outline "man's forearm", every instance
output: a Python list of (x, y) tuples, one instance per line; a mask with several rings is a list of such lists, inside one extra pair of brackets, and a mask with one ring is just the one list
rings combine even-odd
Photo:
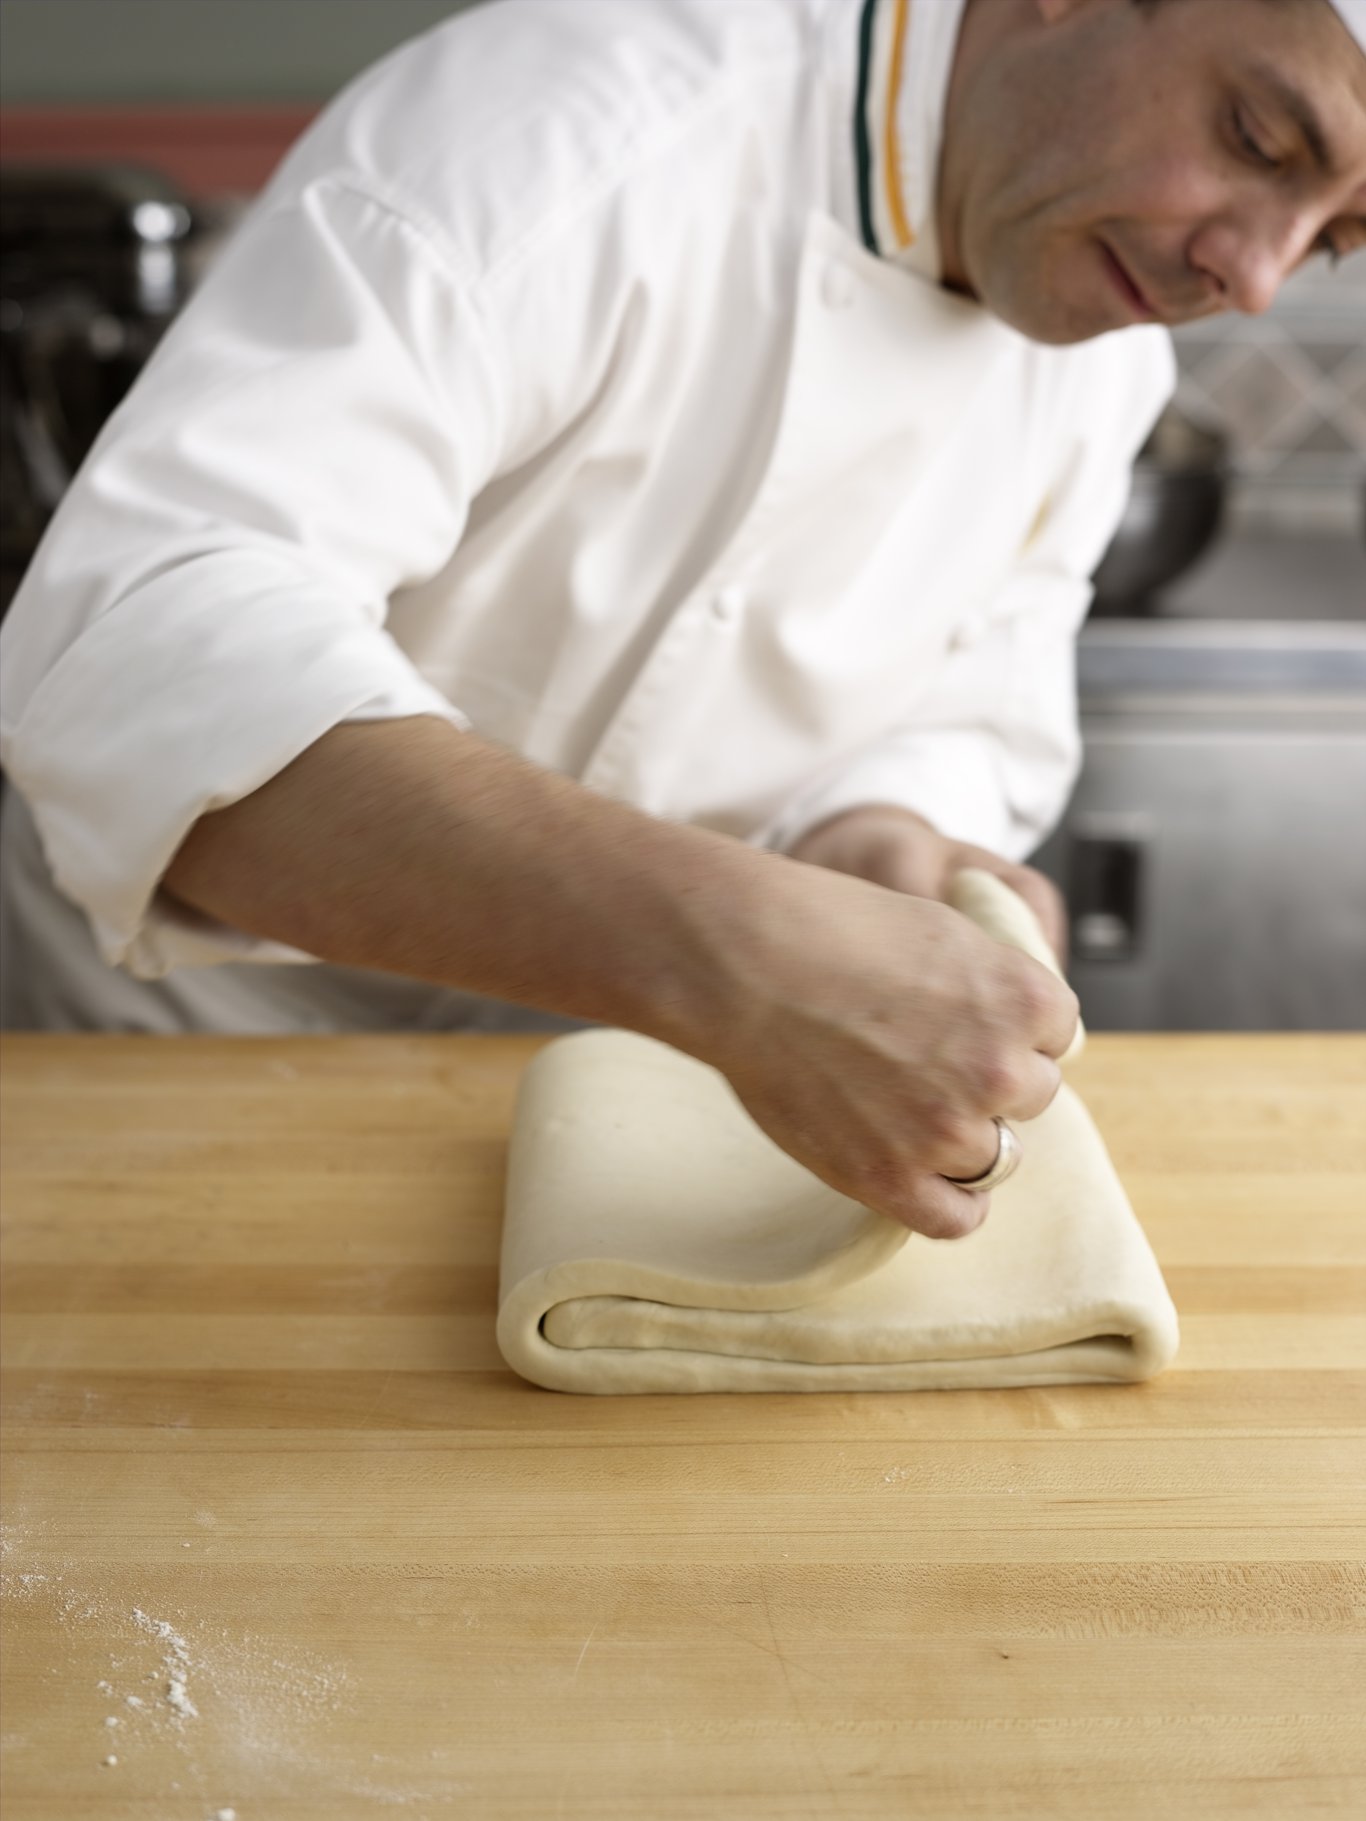
[(720, 835), (660, 822), (432, 717), (339, 725), (248, 798), (200, 819), (185, 840), (163, 880), (170, 895), (237, 928), (290, 944), (327, 961), (394, 972), (588, 1019), (626, 1025), (694, 1050), (706, 1046), (710, 1024), (723, 1016), (724, 926), (760, 869), (776, 862)]

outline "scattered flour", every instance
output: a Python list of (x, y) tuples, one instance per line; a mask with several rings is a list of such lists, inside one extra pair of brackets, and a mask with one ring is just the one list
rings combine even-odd
[[(175, 1740), (182, 1752), (192, 1750), (192, 1738), (201, 1725), (201, 1690), (213, 1699), (215, 1728), (227, 1727), (243, 1754), (293, 1766), (305, 1760), (301, 1737), (327, 1713), (338, 1711), (347, 1676), (331, 1666), (280, 1657), (261, 1639), (221, 1630), (218, 1634), (93, 1594), (62, 1571), (15, 1573), (7, 1562), (0, 1583), (5, 1602), (39, 1605), (60, 1625), (83, 1628), (96, 1623), (110, 1643), (124, 1645), (106, 1656), (111, 1672), (123, 1671), (148, 1686), (135, 1693), (105, 1675), (94, 1684), (99, 1696), (122, 1703), (122, 1713), (102, 1715), (106, 1738), (118, 1728), (129, 1748), (157, 1736)], [(146, 1656), (146, 1643), (156, 1646), (159, 1669)], [(98, 1760), (112, 1769), (119, 1761), (111, 1752)]]
[(166, 1697), (171, 1706), (183, 1717), (198, 1718), (198, 1710), (188, 1696), (185, 1682), (172, 1680), (167, 1684)]
[[(90, 1590), (87, 1564), (19, 1574), (17, 1562), (7, 1562), (0, 1576), (0, 1595), (8, 1602), (39, 1606), (57, 1623), (72, 1630), (98, 1626), (98, 1642), (115, 1647), (104, 1656), (111, 1672), (93, 1684), (92, 1693), (121, 1705), (121, 1715), (110, 1715), (92, 1702), (91, 1726), (104, 1717), (108, 1744), (117, 1728), (121, 1751), (96, 1758), (110, 1770), (133, 1759), (138, 1746), (157, 1739), (174, 1744), (192, 1766), (206, 1727), (264, 1782), (263, 1789), (282, 1781), (324, 1783), (333, 1795), (364, 1799), (376, 1807), (405, 1809), (469, 1795), (469, 1786), (443, 1777), (417, 1788), (407, 1779), (348, 1774), (322, 1756), (318, 1731), (329, 1717), (350, 1705), (348, 1674), (335, 1665), (292, 1651), (287, 1657), (261, 1636), (167, 1618)], [(236, 1821), (238, 1811), (232, 1806), (201, 1812), (216, 1821)], [(398, 1770), (401, 1762), (375, 1754), (371, 1762)], [(7, 1556), (14, 1550), (12, 1537), (0, 1535)], [(206, 1528), (214, 1522), (212, 1512), (196, 1514)], [(140, 1692), (127, 1691), (132, 1679)]]
[(161, 1659), (166, 1675), (164, 1698), (176, 1715), (182, 1718), (199, 1718), (198, 1710), (188, 1693), (188, 1674), (190, 1666), (189, 1646), (168, 1621), (153, 1619), (140, 1608), (132, 1608), (131, 1616), (140, 1629), (148, 1632), (170, 1646)]

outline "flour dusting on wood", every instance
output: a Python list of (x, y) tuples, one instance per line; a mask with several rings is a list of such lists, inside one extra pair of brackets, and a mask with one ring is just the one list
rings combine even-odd
[[(117, 1730), (121, 1754), (96, 1749), (94, 1757), (108, 1771), (135, 1761), (138, 1744), (159, 1740), (173, 1742), (192, 1758), (202, 1728), (201, 1707), (212, 1715), (215, 1744), (258, 1771), (270, 1762), (293, 1769), (310, 1755), (302, 1748), (309, 1723), (339, 1709), (347, 1675), (333, 1666), (281, 1656), (277, 1642), (192, 1622), (174, 1610), (169, 1617), (150, 1606), (120, 1604), (80, 1583), (74, 1571), (11, 1572), (8, 1565), (0, 1576), (0, 1596), (8, 1603), (38, 1606), (63, 1628), (95, 1629), (118, 1648), (108, 1653), (109, 1674), (92, 1681), (91, 1743), (109, 1744)], [(236, 1808), (212, 1809), (212, 1821), (236, 1821)], [(121, 1704), (119, 1714), (106, 1711), (110, 1700)]]

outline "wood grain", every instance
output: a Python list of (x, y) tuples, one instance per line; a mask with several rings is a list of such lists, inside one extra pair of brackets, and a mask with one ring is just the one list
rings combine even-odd
[[(1358, 1812), (1366, 1797), (1366, 1574), (1366, 1038), (1106, 1036), (1073, 1070), (1151, 1236), (1184, 1320), (1178, 1366), (1148, 1385), (919, 1394), (581, 1399), (536, 1390), (505, 1371), (492, 1344), (502, 1177), (512, 1094), (536, 1038), (197, 1040), (11, 1038), (4, 1043), (5, 1813), (8, 1821), (199, 1821), (231, 1806), (241, 1821), (470, 1816), (489, 1821), (775, 1821), (1296, 1816)], [(178, 1676), (197, 1714), (177, 1715), (166, 1692)]]

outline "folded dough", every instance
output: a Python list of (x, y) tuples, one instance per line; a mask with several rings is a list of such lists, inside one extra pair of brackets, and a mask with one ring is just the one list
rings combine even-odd
[[(556, 1039), (537, 1055), (523, 1077), (513, 1125), (500, 1277), (499, 1347), (511, 1368), (542, 1387), (589, 1393), (898, 1390), (1140, 1380), (1161, 1371), (1177, 1350), (1177, 1318), (1159, 1269), (1089, 1114), (1066, 1084), (1043, 1115), (1019, 1126), (1025, 1156), (1017, 1174), (993, 1193), (990, 1217), (976, 1232), (954, 1242), (928, 1240), (840, 1195), (785, 1154), (753, 1123), (721, 1073), (652, 1039), (600, 1028)], [(990, 874), (960, 873), (951, 900), (992, 934), (1056, 968), (1039, 926), (1021, 899)]]

